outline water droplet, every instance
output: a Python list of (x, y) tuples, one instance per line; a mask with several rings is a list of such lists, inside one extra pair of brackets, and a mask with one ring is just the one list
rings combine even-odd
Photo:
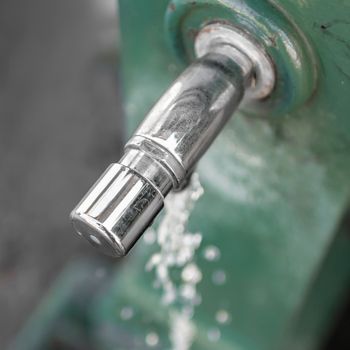
[(213, 342), (217, 342), (219, 341), (221, 337), (221, 333), (219, 329), (217, 328), (212, 328), (208, 330), (207, 336), (209, 341)]
[(229, 313), (225, 310), (221, 309), (222, 310), (218, 310), (216, 314), (216, 321), (221, 324), (225, 324), (229, 323), (230, 319), (230, 317)]
[(209, 245), (211, 246), (207, 246), (204, 251), (204, 256), (206, 260), (211, 261), (216, 261), (220, 259), (220, 255), (221, 255), (219, 248), (213, 245)]
[(172, 345), (171, 349), (186, 350), (190, 349), (195, 337), (196, 331), (196, 327), (190, 319), (192, 316), (193, 310), (189, 310), (189, 311), (185, 313), (184, 312), (178, 313), (173, 311), (170, 315), (170, 338)]
[(194, 311), (195, 311), (193, 306), (191, 305), (186, 305), (182, 308), (181, 312), (181, 316), (182, 315), (184, 319), (190, 320), (192, 319), (194, 315)]
[(196, 289), (194, 285), (190, 284), (185, 284), (180, 287), (180, 295), (185, 299), (192, 301), (194, 301), (194, 299), (196, 295)]
[(200, 245), (202, 241), (202, 235), (200, 233), (196, 233), (194, 234), (193, 235), (193, 243), (196, 248), (198, 248)]
[(156, 332), (151, 332), (146, 335), (145, 341), (148, 346), (153, 347), (157, 346), (159, 342), (159, 337)]
[(169, 305), (173, 303), (176, 299), (176, 292), (175, 287), (172, 286), (168, 288), (164, 288), (164, 292), (162, 297), (162, 301), (164, 305)]
[(222, 285), (225, 284), (226, 280), (226, 275), (225, 271), (221, 270), (217, 270), (213, 273), (212, 278), (212, 280), (214, 284), (218, 285)]
[(120, 316), (122, 320), (130, 320), (134, 315), (134, 311), (132, 307), (126, 306), (121, 309)]
[(153, 254), (151, 258), (148, 262), (145, 267), (146, 271), (150, 271), (156, 266), (160, 265), (162, 258), (162, 256), (160, 254), (156, 253), (154, 254)]
[(190, 264), (188, 264), (183, 270), (181, 274), (183, 281), (194, 284), (197, 284), (202, 278), (202, 274), (196, 264), (192, 263)]

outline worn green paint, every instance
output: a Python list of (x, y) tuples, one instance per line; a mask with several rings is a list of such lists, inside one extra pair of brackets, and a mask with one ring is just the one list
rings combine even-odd
[(231, 23), (250, 34), (270, 55), (275, 65), (277, 84), (270, 98), (257, 102), (254, 106), (250, 106), (248, 111), (258, 115), (280, 116), (291, 110), (295, 109), (307, 100), (313, 93), (316, 88), (317, 77), (316, 64), (317, 60), (309, 44), (291, 18), (268, 2), (251, 0), (243, 2), (239, 0), (222, 1), (212, 0), (199, 0), (194, 3), (186, 0), (173, 0), (168, 7), (165, 19), (165, 34), (168, 38), (169, 46), (181, 61), (190, 61), (194, 59), (193, 47), (196, 34), (207, 23), (214, 21), (219, 21)]
[[(222, 329), (222, 340), (216, 348), (225, 349), (296, 349), (314, 349), (331, 319), (330, 313), (322, 313), (323, 309), (330, 311), (339, 298), (327, 298), (328, 290), (342, 289), (349, 274), (349, 264), (344, 263), (324, 276), (325, 262), (324, 257), (331, 254), (338, 242), (338, 225), (348, 204), (350, 165), (349, 159), (350, 141), (349, 95), (350, 83), (350, 53), (348, 40), (350, 32), (350, 3), (343, 1), (269, 1), (255, 0), (239, 1), (173, 1), (167, 9), (167, 1), (148, 1), (146, 8), (136, 1), (120, 1), (123, 47), (126, 111), (130, 131), (134, 129), (152, 105), (184, 66), (174, 54), (174, 47), (181, 59), (190, 58), (191, 34), (202, 22), (223, 18), (237, 24), (245, 24), (265, 45), (274, 31), (276, 47), (266, 46), (270, 53), (278, 62), (281, 79), (286, 82), (279, 93), (276, 117), (254, 117), (241, 114), (235, 116), (200, 163), (199, 170), (205, 191), (191, 219), (191, 228), (204, 234), (204, 245), (215, 244), (222, 250), (222, 259), (218, 265), (209, 264), (198, 258), (205, 277), (199, 288), (204, 302), (198, 309), (195, 318), (203, 335), (207, 328), (215, 325), (214, 319), (215, 311), (221, 307), (229, 308), (233, 318), (231, 325)], [(144, 271), (144, 263), (150, 253), (143, 245), (120, 274), (113, 292), (104, 300), (105, 313), (101, 312), (102, 320), (111, 307), (119, 308), (118, 298), (122, 297), (135, 304), (148, 315), (153, 315), (163, 325), (166, 319), (159, 309), (159, 294), (151, 288), (152, 280)], [(293, 67), (293, 61), (285, 48), (280, 33), (286, 33), (299, 49), (302, 65), (298, 72)], [(210, 278), (214, 268), (222, 268), (229, 274), (226, 287), (213, 287)], [(206, 343), (204, 335), (194, 349), (210, 349), (213, 345)], [(343, 238), (344, 246), (339, 260), (349, 253), (349, 238)], [(324, 302), (314, 309), (311, 302), (317, 298)], [(320, 279), (327, 281), (322, 289), (317, 288)], [(144, 334), (146, 330), (141, 327), (135, 334)], [(132, 332), (133, 327), (125, 326), (125, 330)], [(185, 36), (185, 46), (179, 44)], [(301, 330), (297, 325), (307, 323)], [(232, 12), (238, 8), (241, 14)]]
[[(345, 286), (349, 284), (350, 266), (348, 257), (350, 252), (349, 216), (350, 184), (350, 120), (349, 111), (350, 71), (350, 3), (346, 0), (229, 0), (173, 1), (168, 8), (168, 0), (120, 0), (124, 96), (124, 105), (130, 134), (144, 117), (146, 113), (185, 66), (182, 61), (191, 56), (191, 37), (187, 37), (182, 48), (180, 39), (192, 29), (201, 25), (201, 20), (226, 19), (250, 28), (278, 62), (279, 80), (275, 102), (263, 107), (264, 116), (254, 116), (237, 113), (201, 161), (198, 169), (205, 192), (191, 217), (190, 228), (203, 233), (202, 248), (212, 243), (221, 249), (221, 259), (217, 262), (205, 262), (200, 251), (196, 258), (204, 276), (199, 288), (203, 302), (197, 309), (194, 319), (198, 328), (198, 337), (192, 349), (263, 350), (315, 350), (329, 328), (336, 308), (341, 302)], [(160, 349), (168, 348), (168, 309), (160, 305), (160, 292), (152, 288), (153, 275), (144, 271), (144, 265), (156, 247), (148, 248), (141, 241), (125, 262), (123, 268), (110, 278), (111, 285), (90, 300), (88, 309), (80, 311), (90, 343), (100, 349), (143, 349), (145, 335), (150, 331), (157, 331), (161, 336)], [(221, 308), (229, 309), (233, 322), (221, 328), (222, 339), (214, 345), (207, 340), (206, 331), (215, 325), (215, 312)], [(302, 68), (296, 72), (280, 37), (281, 32), (291, 36), (301, 55)], [(223, 286), (213, 286), (210, 275), (217, 269), (226, 270), (228, 282)], [(131, 304), (136, 310), (135, 318), (127, 322), (120, 319), (120, 309)], [(266, 44), (276, 26), (275, 47)], [(237, 8), (243, 11), (240, 15), (234, 12)], [(269, 109), (275, 116), (265, 114)], [(77, 323), (77, 318), (67, 317)]]

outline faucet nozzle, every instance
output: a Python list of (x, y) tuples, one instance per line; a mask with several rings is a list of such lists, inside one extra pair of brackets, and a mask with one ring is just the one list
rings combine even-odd
[(195, 45), (197, 60), (188, 67), (172, 85), (152, 109), (125, 147), (125, 154), (119, 162), (111, 165), (74, 210), (71, 215), (73, 226), (79, 234), (87, 238), (90, 243), (103, 252), (112, 256), (122, 256), (126, 254), (161, 210), (165, 196), (172, 190), (181, 189), (197, 163), (237, 108), (243, 99), (260, 99), (266, 97), (273, 90), (275, 79), (273, 65), (267, 53), (247, 35), (233, 27), (218, 22), (205, 26), (197, 37)]

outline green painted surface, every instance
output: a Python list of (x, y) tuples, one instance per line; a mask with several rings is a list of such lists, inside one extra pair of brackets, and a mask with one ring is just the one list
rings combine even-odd
[[(331, 311), (323, 314), (322, 309), (331, 310), (339, 298), (327, 297), (328, 289), (342, 289), (349, 274), (349, 267), (344, 258), (349, 252), (349, 238), (344, 239), (344, 247), (338, 258), (345, 261), (331, 277), (324, 288), (318, 288), (318, 279), (324, 279), (325, 257), (331, 254), (337, 243), (338, 226), (349, 201), (350, 149), (350, 121), (348, 112), (350, 84), (350, 22), (350, 3), (343, 1), (275, 1), (249, 0), (243, 5), (250, 8), (252, 16), (256, 13), (263, 17), (266, 24), (281, 25), (281, 30), (287, 32), (294, 30), (301, 45), (314, 53), (311, 61), (314, 66), (298, 73), (309, 78), (317, 70), (317, 89), (308, 87), (297, 91), (300, 97), (291, 96), (292, 90), (280, 98), (287, 104), (288, 98), (297, 100), (293, 112), (275, 117), (253, 117), (240, 114), (234, 117), (199, 164), (199, 174), (206, 192), (199, 202), (191, 219), (191, 228), (204, 234), (203, 248), (211, 243), (219, 247), (222, 253), (220, 262), (207, 263), (198, 255), (198, 263), (204, 273), (204, 278), (199, 287), (204, 302), (197, 309), (195, 319), (202, 335), (192, 349), (210, 349), (214, 347), (205, 338), (206, 330), (215, 326), (215, 312), (221, 308), (228, 308), (232, 316), (231, 325), (221, 327), (222, 337), (216, 349), (293, 349), (297, 343), (299, 349), (314, 349), (331, 319)], [(145, 6), (139, 2), (122, 0), (120, 4), (123, 45), (125, 108), (130, 132), (134, 129), (184, 66), (175, 56), (169, 42), (169, 20), (164, 27), (165, 12), (181, 10), (184, 1), (174, 1), (167, 11), (168, 1), (152, 0)], [(151, 253), (144, 245), (139, 245), (138, 250), (115, 279), (115, 285), (98, 306), (99, 312), (98, 323), (106, 321), (117, 323), (126, 332), (131, 332), (141, 342), (148, 330), (153, 329), (166, 334), (166, 311), (160, 305), (160, 294), (152, 288), (152, 275), (144, 273), (144, 265)], [(227, 10), (234, 11), (240, 2), (227, 0), (223, 1), (191, 1), (185, 19), (178, 21), (185, 32), (207, 13), (209, 21)], [(125, 304), (137, 305), (140, 314), (155, 320), (143, 325), (141, 315), (130, 324), (116, 320), (109, 310), (118, 310)], [(210, 276), (216, 268), (227, 272), (227, 283), (223, 286), (213, 286)], [(310, 306), (315, 298), (323, 300), (318, 311)], [(102, 336), (100, 340), (108, 350), (111, 344)], [(212, 11), (212, 3), (216, 3), (223, 9)], [(302, 332), (296, 325), (307, 322)]]

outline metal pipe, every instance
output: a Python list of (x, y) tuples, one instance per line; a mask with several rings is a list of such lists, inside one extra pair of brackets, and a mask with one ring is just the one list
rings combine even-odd
[(196, 51), (199, 58), (186, 69), (154, 106), (138, 129), (126, 145), (124, 155), (119, 162), (109, 167), (71, 214), (71, 219), (77, 232), (88, 239), (91, 244), (106, 254), (113, 256), (122, 256), (127, 253), (161, 210), (165, 196), (172, 190), (178, 190), (183, 187), (198, 161), (208, 148), (240, 104), (247, 90), (254, 96), (264, 97), (268, 89), (272, 89), (271, 79), (273, 68), (271, 64), (269, 78), (262, 82), (257, 68), (256, 57), (258, 51), (258, 62), (266, 65), (271, 63), (266, 54), (240, 31), (240, 42), (249, 40), (248, 52), (232, 43), (232, 30), (237, 37), (237, 29), (219, 24), (211, 24), (203, 29), (196, 39)]

